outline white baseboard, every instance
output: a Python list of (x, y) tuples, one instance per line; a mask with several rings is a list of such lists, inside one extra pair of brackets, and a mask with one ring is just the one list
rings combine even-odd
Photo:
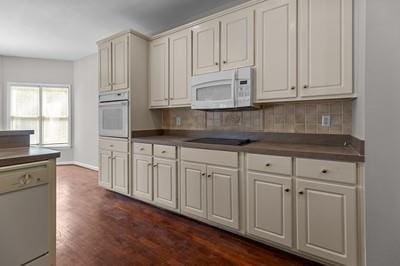
[(63, 162), (57, 162), (57, 165), (75, 165), (92, 170), (97, 171), (99, 170), (97, 166), (95, 166), (88, 164), (75, 161), (65, 161)]

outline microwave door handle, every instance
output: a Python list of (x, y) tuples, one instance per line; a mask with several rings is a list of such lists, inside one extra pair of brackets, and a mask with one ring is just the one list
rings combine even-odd
[(236, 83), (237, 78), (235, 77), (237, 77), (236, 72), (237, 74), (237, 70), (233, 71), (231, 86), (232, 92), (232, 97), (233, 97), (232, 99), (234, 107), (238, 106), (237, 105), (236, 101), (237, 97), (237, 90), (236, 92), (237, 88)]

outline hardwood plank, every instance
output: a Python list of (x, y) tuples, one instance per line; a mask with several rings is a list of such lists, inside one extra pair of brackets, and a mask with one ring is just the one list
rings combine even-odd
[(59, 166), (57, 170), (57, 265), (61, 266), (66, 265), (165, 265), (299, 265), (320, 265), (298, 257), (275, 249), (256, 242), (154, 207), (100, 188), (97, 184), (97, 172), (74, 166)]

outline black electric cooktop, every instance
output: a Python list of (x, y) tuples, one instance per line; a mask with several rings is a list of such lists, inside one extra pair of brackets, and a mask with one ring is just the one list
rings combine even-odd
[(238, 146), (248, 144), (252, 141), (249, 139), (242, 139), (224, 138), (200, 138), (198, 139), (189, 140), (186, 142), (200, 143), (211, 144), (230, 145)]

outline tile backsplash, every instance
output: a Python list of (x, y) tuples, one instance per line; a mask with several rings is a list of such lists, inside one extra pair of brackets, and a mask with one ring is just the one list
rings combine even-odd
[[(192, 110), (188, 108), (166, 109), (162, 111), (163, 121), (162, 120), (163, 129), (205, 130), (226, 130), (268, 132), (291, 133), (307, 133), (330, 134), (352, 134), (352, 99), (344, 100), (317, 101), (307, 102), (283, 103), (269, 104), (254, 110), (230, 111), (204, 111)], [(331, 119), (331, 123), (330, 127), (322, 127), (322, 116), (330, 115)], [(177, 117), (181, 119), (177, 124)]]

